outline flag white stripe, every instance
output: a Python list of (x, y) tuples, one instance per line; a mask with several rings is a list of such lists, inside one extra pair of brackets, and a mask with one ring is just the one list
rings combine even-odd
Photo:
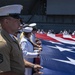
[(70, 44), (71, 44), (75, 45), (75, 41), (70, 40), (66, 40), (60, 37), (53, 36), (49, 34), (46, 35), (54, 39), (63, 43)]

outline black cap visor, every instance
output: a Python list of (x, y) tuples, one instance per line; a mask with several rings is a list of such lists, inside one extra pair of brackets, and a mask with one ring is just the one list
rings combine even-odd
[(14, 18), (17, 19), (22, 19), (20, 15), (21, 14), (9, 14), (9, 16)]

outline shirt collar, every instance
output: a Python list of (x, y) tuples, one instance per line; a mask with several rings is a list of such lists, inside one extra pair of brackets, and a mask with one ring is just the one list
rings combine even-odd
[(12, 39), (15, 40), (14, 37), (14, 35), (10, 34), (9, 34)]

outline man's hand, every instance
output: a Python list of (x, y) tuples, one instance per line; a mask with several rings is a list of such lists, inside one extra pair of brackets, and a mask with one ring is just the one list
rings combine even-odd
[(38, 48), (39, 51), (42, 51), (42, 48)]
[(44, 73), (39, 71), (41, 70), (39, 69), (43, 69), (43, 67), (37, 64), (35, 64), (34, 67), (34, 69), (36, 73), (32, 74), (35, 75), (40, 75)]
[(33, 67), (36, 72), (37, 72), (41, 69), (43, 68), (43, 67), (37, 64), (35, 64), (34, 67)]
[(38, 49), (39, 48), (42, 48), (42, 46), (37, 44)]

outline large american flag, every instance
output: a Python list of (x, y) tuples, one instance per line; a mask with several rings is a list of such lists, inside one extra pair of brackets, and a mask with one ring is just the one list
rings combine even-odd
[(36, 37), (39, 38), (42, 42), (42, 47), (43, 47), (40, 57), (41, 61), (40, 65), (41, 64), (44, 68), (40, 70), (44, 72), (43, 73), (42, 75), (75, 75), (75, 36), (68, 35), (58, 34), (38, 34), (37, 32)]

